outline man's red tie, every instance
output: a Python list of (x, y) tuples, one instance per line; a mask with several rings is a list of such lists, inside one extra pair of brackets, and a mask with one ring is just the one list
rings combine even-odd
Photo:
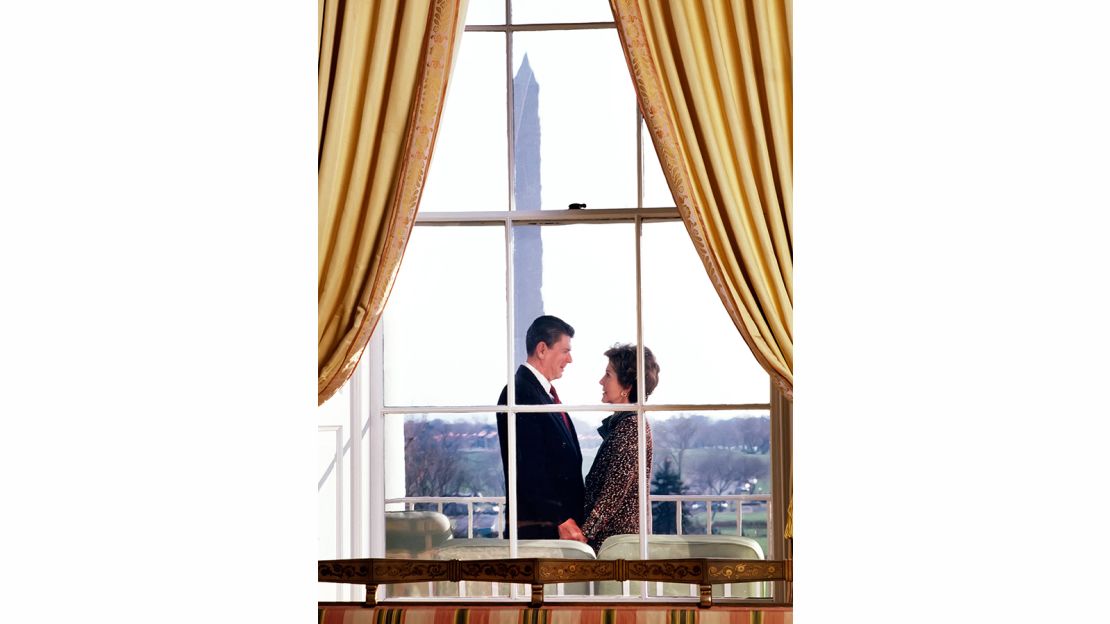
[[(562, 412), (561, 415), (568, 432), (573, 432), (569, 418), (566, 412)], [(556, 404), (561, 404), (559, 397), (553, 385), (551, 388), (551, 394)]]

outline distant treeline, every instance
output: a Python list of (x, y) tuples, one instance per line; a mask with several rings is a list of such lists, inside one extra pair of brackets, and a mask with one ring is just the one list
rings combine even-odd
[[(658, 476), (666, 463), (680, 476), (683, 494), (741, 494), (769, 492), (769, 472), (770, 426), (768, 417), (712, 419), (702, 415), (685, 415), (657, 421), (651, 420), (654, 447), (653, 476)], [(493, 423), (447, 421), (434, 417), (423, 416), (407, 419), (405, 425), (406, 488), (408, 496), (504, 496), (504, 484), (496, 428)], [(586, 458), (583, 470), (587, 471), (600, 439), (592, 427), (576, 421)]]

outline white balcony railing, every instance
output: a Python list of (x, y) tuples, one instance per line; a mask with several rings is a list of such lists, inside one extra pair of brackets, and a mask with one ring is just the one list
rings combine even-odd
[[(489, 528), (498, 536), (502, 534), (504, 527), (503, 517), (505, 497), (501, 496), (453, 496), (431, 497), (409, 497), (386, 499), (386, 508), (389, 509), (398, 504), (403, 504), (406, 511), (416, 510), (418, 506), (420, 510), (428, 510), (434, 505), (434, 510), (446, 515), (450, 518), (459, 518), (462, 514), (448, 512), (453, 510), (447, 508), (447, 505), (466, 505), (466, 538), (473, 538), (475, 525), (475, 505), (486, 505), (492, 507), (492, 513), (486, 514), (479, 511), (479, 515), (495, 515), (496, 519)], [(456, 528), (454, 521), (451, 527)]]
[[(732, 524), (736, 535), (743, 535), (745, 506), (761, 506), (767, 513), (766, 528), (770, 527), (770, 495), (714, 495), (708, 494), (686, 495), (649, 495), (649, 507), (655, 503), (674, 502), (676, 535), (684, 535), (687, 524), (705, 529), (692, 534), (713, 534), (715, 526), (720, 530), (720, 525), (714, 518), (730, 511), (733, 516)], [(461, 533), (455, 537), (463, 537), (461, 529), (454, 520), (464, 515), (458, 507), (465, 506), (465, 537), (475, 538), (475, 516), (492, 516), (489, 522), (480, 522), (479, 530), (488, 530), (488, 536), (500, 536), (504, 529), (504, 496), (421, 496), (386, 499), (387, 508), (402, 504), (405, 510), (435, 510), (453, 519), (453, 529)], [(683, 507), (688, 504), (695, 513), (705, 510), (705, 523), (683, 523)], [(482, 507), (488, 507), (491, 511), (483, 512)]]

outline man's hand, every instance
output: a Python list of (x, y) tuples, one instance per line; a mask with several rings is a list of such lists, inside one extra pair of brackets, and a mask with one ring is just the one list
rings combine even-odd
[(585, 543), (587, 540), (574, 519), (570, 518), (558, 526), (559, 539), (563, 539), (577, 541)]

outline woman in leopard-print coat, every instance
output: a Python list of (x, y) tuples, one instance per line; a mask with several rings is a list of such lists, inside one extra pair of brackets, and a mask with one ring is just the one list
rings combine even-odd
[[(581, 528), (590, 546), (597, 552), (605, 539), (613, 535), (639, 533), (639, 509), (637, 471), (637, 429), (636, 412), (615, 412), (604, 420), (598, 430), (603, 440), (585, 481), (585, 521)], [(636, 403), (636, 347), (629, 345), (618, 345), (604, 352), (609, 359), (605, 373), (599, 382), (603, 389), (602, 402), (607, 403)], [(650, 349), (645, 347), (645, 395), (650, 396), (658, 382), (659, 367)], [(645, 421), (646, 439), (646, 475), (650, 480), (652, 456), (652, 439), (650, 426)]]

